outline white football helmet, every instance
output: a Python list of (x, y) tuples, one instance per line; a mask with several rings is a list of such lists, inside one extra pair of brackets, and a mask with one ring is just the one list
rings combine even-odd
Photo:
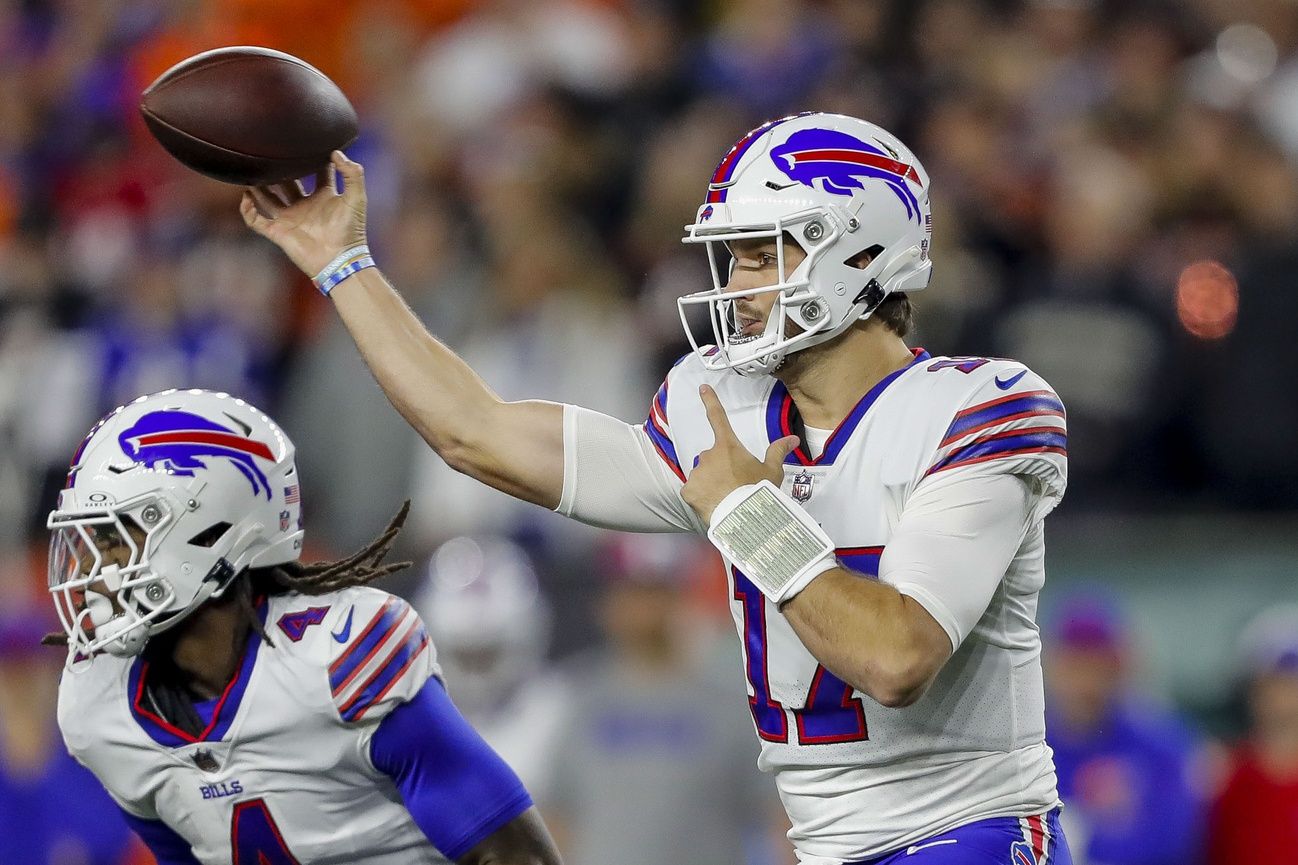
[(461, 711), (472, 718), (483, 719), (504, 704), (519, 685), (542, 666), (549, 643), (551, 614), (527, 554), (518, 545), (499, 537), (458, 537), (445, 542), (432, 557), (424, 586), (414, 602), (437, 645), (449, 689)]
[(298, 560), (302, 547), (301, 504), (292, 442), (270, 418), (246, 402), (225, 394), (198, 390), (172, 390), (142, 397), (111, 412), (96, 424), (76, 451), (56, 507), (46, 522), (52, 532), (47, 583), (69, 642), (69, 664), (102, 651), (126, 658), (140, 653), (149, 638), (176, 625), (208, 599), (219, 597), (243, 570)]
[[(748, 133), (723, 157), (710, 182), (707, 196), (682, 242), (707, 244), (714, 288), (678, 298), (679, 311), (689, 341), (709, 370), (734, 369), (746, 375), (770, 374), (789, 353), (830, 340), (859, 320), (868, 318), (890, 293), (926, 288), (931, 275), (929, 177), (915, 155), (891, 133), (871, 123), (838, 114), (806, 113), (774, 120)], [(777, 241), (779, 281), (763, 289), (726, 291), (731, 268), (730, 241), (773, 237)], [(733, 299), (778, 291), (777, 301), (761, 334), (743, 335), (736, 322)], [(708, 306), (715, 346), (702, 345), (692, 332), (687, 313), (695, 304)], [(785, 240), (792, 240), (807, 256), (791, 273), (785, 267)], [(855, 265), (865, 251), (872, 255), (865, 267)]]

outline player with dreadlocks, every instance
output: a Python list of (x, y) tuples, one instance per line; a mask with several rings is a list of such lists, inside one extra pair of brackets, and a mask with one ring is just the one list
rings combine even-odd
[(375, 541), (341, 561), (303, 564), (301, 503), (292, 442), (258, 409), (224, 394), (193, 390), (157, 393), (112, 411), (92, 429), (72, 460), (67, 483), (47, 523), (52, 531), (49, 584), (65, 632), (46, 639), (67, 645), (68, 661), (60, 690), (59, 723), (70, 752), (97, 776), (161, 864), (294, 865), (298, 863), (436, 863), (447, 857), (465, 865), (552, 865), (559, 862), (551, 840), (518, 778), (457, 713), (441, 685), (434, 650), (419, 618), (404, 601), (366, 585), (409, 564), (383, 562), (409, 511), (407, 502)]

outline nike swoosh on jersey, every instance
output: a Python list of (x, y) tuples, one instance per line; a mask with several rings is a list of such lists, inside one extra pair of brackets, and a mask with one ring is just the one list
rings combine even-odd
[(1015, 384), (1026, 374), (1027, 370), (1025, 369), (1006, 380), (1002, 380), (999, 376), (995, 378), (995, 383), (997, 387), (1003, 390), (1007, 390)]
[(912, 855), (920, 851), (931, 847), (958, 843), (958, 839), (946, 839), (917, 845), (910, 846), (906, 851), (906, 855)]
[(340, 643), (346, 643), (350, 636), (352, 625), (352, 620), (354, 612), (354, 607), (349, 608), (347, 617), (341, 631), (332, 632), (333, 638)]

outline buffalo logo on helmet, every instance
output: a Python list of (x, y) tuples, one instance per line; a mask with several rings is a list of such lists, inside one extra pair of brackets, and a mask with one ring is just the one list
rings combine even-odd
[(770, 157), (778, 169), (790, 179), (811, 188), (820, 188), (831, 194), (847, 196), (865, 188), (862, 179), (878, 179), (886, 183), (906, 208), (908, 218), (920, 222), (921, 210), (917, 197), (906, 181), (922, 187), (923, 183), (915, 167), (849, 134), (829, 129), (812, 128), (794, 132), (784, 143), (773, 148)]
[(707, 221), (713, 216), (714, 212), (713, 206), (709, 204), (700, 212), (698, 219), (699, 222)]
[(268, 444), (247, 437), (192, 412), (165, 410), (146, 414), (119, 436), (119, 444), (130, 459), (151, 469), (163, 469), (179, 476), (194, 476), (196, 470), (208, 468), (207, 459), (227, 459), (249, 480), (255, 494), (271, 498), (271, 489), (266, 477), (253, 458), (257, 457), (274, 462), (275, 456)]

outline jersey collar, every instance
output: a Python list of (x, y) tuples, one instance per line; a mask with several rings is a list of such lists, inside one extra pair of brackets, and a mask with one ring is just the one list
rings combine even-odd
[[(262, 641), (256, 629), (251, 629), (235, 675), (217, 699), (194, 704), (206, 726), (197, 737), (169, 722), (150, 708), (145, 689), (150, 664), (141, 656), (136, 658), (132, 664), (128, 680), (128, 701), (131, 713), (138, 724), (156, 743), (171, 748), (176, 748), (199, 742), (218, 741), (225, 736), (237, 715), (251, 677)], [(257, 605), (257, 613), (263, 625), (266, 619), (269, 601), (264, 598)]]
[[(929, 353), (920, 347), (911, 350), (913, 358), (910, 363), (886, 376), (870, 389), (858, 402), (830, 436), (820, 457), (813, 460), (806, 451), (803, 442), (785, 458), (785, 464), (809, 466), (818, 465), (832, 465), (839, 454), (867, 412), (892, 382), (916, 364), (929, 359)], [(784, 436), (793, 434), (797, 409), (783, 382), (776, 381), (767, 403), (766, 418), (768, 441), (773, 442)]]

